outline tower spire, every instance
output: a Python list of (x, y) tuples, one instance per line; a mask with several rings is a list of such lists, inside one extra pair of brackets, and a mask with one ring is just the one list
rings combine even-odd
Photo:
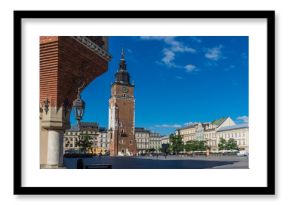
[(124, 48), (122, 48), (121, 53), (121, 57), (119, 65), (119, 71), (125, 71), (126, 70), (126, 66), (125, 55)]
[(125, 53), (123, 48), (122, 47), (121, 56), (121, 57), (118, 70), (115, 75), (115, 83), (119, 83), (125, 85), (131, 85), (130, 80), (130, 76), (127, 70), (127, 67), (125, 57)]
[(124, 48), (122, 48), (121, 55), (121, 60), (125, 60), (125, 55)]

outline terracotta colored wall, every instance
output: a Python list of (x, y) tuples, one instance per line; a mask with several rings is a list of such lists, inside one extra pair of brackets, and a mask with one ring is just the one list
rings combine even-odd
[(70, 107), (77, 94), (77, 88), (83, 84), (87, 85), (98, 76), (107, 71), (108, 66), (108, 62), (97, 54), (73, 38), (66, 36), (53, 37), (43, 36), (40, 39), (40, 103), (43, 103), (47, 96), (53, 106), (57, 105), (59, 107), (63, 105), (66, 98)]

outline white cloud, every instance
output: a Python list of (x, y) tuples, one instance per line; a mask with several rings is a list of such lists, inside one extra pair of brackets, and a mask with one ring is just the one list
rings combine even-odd
[[(194, 48), (184, 45), (183, 42), (176, 40), (176, 37), (172, 36), (167, 36), (169, 37), (163, 36), (141, 36), (140, 39), (145, 40), (155, 40), (164, 42), (167, 46), (167, 47), (162, 50), (163, 54), (163, 57), (160, 62), (169, 67), (182, 68), (184, 68), (184, 66), (180, 65), (178, 65), (174, 62), (176, 53), (195, 53), (196, 51)], [(193, 68), (188, 68), (190, 69), (192, 69)], [(188, 72), (193, 71), (191, 70)]]
[(163, 124), (161, 125), (155, 125), (155, 127), (162, 128), (179, 128), (182, 126), (178, 124)]
[(198, 123), (196, 122), (187, 122), (183, 124), (185, 125), (183, 126), (187, 126)]
[(195, 53), (196, 51), (195, 49), (184, 45), (182, 42), (176, 40), (175, 37), (169, 37), (164, 39), (164, 42), (171, 46), (171, 48), (170, 49), (175, 52), (179, 52), (183, 53), (186, 52), (191, 53)]
[(159, 36), (140, 36), (140, 39), (145, 40), (164, 40), (168, 38), (175, 38), (173, 37)]
[(191, 72), (195, 70), (196, 70), (196, 66), (191, 64), (189, 64), (184, 67), (187, 72)]
[(218, 60), (221, 58), (222, 54), (221, 50), (223, 46), (221, 45), (217, 46), (219, 47), (214, 47), (206, 50), (208, 51), (205, 53), (205, 57), (211, 60), (217, 61)]
[(172, 36), (141, 36), (140, 39), (145, 40), (155, 40), (162, 41), (171, 47), (167, 48), (174, 52), (179, 52), (183, 53), (184, 52), (195, 53), (196, 51), (195, 49), (184, 45), (181, 41), (176, 40), (176, 37)]
[(183, 68), (183, 66), (175, 64), (174, 59), (175, 61), (175, 52), (174, 52), (171, 50), (165, 48), (164, 50), (163, 48), (163, 53), (164, 57), (161, 60), (161, 62), (159, 61), (156, 62), (161, 65), (166, 65), (167, 67), (174, 68)]
[(175, 58), (175, 53), (170, 50), (166, 49), (163, 49), (163, 52), (164, 56), (161, 61), (165, 64), (171, 67), (172, 66), (172, 62)]
[(248, 116), (240, 116), (236, 118), (237, 120), (238, 121), (244, 123), (248, 123), (249, 121), (249, 120)]
[(201, 43), (202, 43), (202, 40), (200, 38), (192, 36), (191, 38), (194, 42)]

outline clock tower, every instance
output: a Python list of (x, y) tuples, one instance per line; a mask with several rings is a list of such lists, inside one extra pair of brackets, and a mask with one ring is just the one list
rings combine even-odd
[(134, 89), (134, 85), (130, 81), (130, 76), (128, 72), (124, 54), (124, 50), (122, 48), (122, 52), (118, 70), (115, 75), (115, 81), (111, 87), (111, 96), (109, 100), (109, 128), (110, 146), (110, 156), (131, 156), (137, 153), (136, 143), (134, 134), (135, 120), (135, 106)]

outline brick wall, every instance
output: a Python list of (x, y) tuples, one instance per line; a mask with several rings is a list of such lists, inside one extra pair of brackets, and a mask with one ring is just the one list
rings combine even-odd
[(59, 51), (58, 38), (54, 37), (40, 37), (40, 103), (44, 103), (42, 102), (47, 98), (47, 96), (54, 107), (57, 101), (58, 84), (57, 80), (58, 76), (59, 58)]
[(84, 82), (86, 86), (98, 76), (107, 71), (108, 66), (108, 62), (74, 39), (66, 36), (41, 36), (40, 39), (40, 103), (43, 103), (47, 96), (53, 106), (57, 105), (59, 108), (67, 98), (68, 105), (71, 106), (72, 102), (76, 97), (77, 93), (77, 89)]

